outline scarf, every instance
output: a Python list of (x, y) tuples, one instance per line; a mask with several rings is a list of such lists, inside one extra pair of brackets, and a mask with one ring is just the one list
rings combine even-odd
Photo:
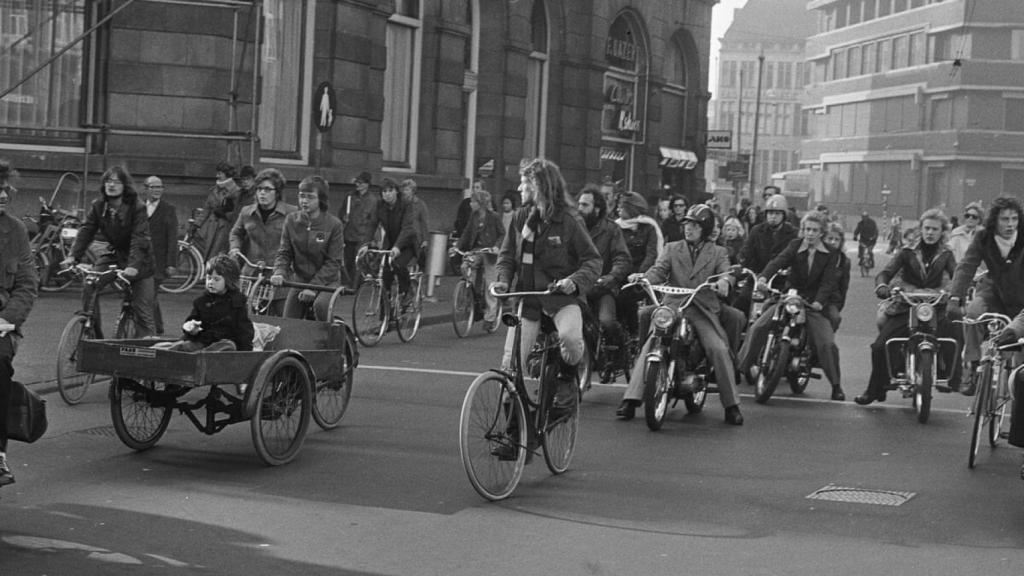
[(1001, 236), (997, 234), (993, 235), (996, 244), (1000, 252), (1002, 258), (1007, 258), (1017, 239), (1017, 232), (1014, 232), (1013, 236), (1009, 239), (1005, 239)]
[(627, 220), (620, 218), (616, 220), (616, 224), (622, 229), (631, 230), (637, 230), (640, 224), (648, 224), (656, 231), (658, 248), (657, 253), (659, 258), (663, 254), (665, 245), (664, 238), (660, 227), (654, 219), (646, 215), (643, 215)]

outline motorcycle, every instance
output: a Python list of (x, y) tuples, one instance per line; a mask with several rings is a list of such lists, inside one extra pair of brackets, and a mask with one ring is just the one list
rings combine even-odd
[(793, 395), (803, 394), (810, 379), (820, 378), (821, 374), (812, 370), (814, 366), (813, 348), (808, 345), (808, 334), (806, 328), (806, 310), (809, 305), (793, 288), (786, 293), (772, 287), (778, 273), (763, 290), (768, 292), (766, 307), (771, 304), (782, 303), (771, 310), (772, 315), (768, 337), (756, 364), (750, 368), (755, 382), (755, 402), (763, 404), (769, 401), (783, 377), (787, 379)]
[[(909, 308), (909, 337), (890, 338), (886, 342), (886, 356), (890, 381), (887, 390), (898, 390), (904, 398), (912, 398), (919, 423), (926, 423), (929, 416), (933, 387), (948, 387), (948, 383), (960, 353), (958, 342), (952, 338), (941, 338), (937, 336), (939, 323), (944, 316), (944, 306), (949, 294), (926, 292), (907, 292), (898, 287), (893, 287), (890, 302), (906, 304)], [(902, 364), (893, 362), (893, 358), (902, 358)]]
[[(713, 276), (695, 288), (685, 288), (662, 285), (653, 285), (644, 279), (626, 286), (642, 285), (650, 300), (657, 305), (652, 312), (648, 338), (653, 342), (642, 360), (644, 364), (643, 374), (644, 384), (643, 404), (646, 424), (651, 431), (658, 431), (662, 426), (669, 410), (682, 399), (689, 415), (702, 412), (709, 389), (708, 385), (712, 377), (712, 366), (705, 354), (692, 323), (684, 316), (684, 311), (692, 305), (697, 295), (701, 290), (713, 288), (715, 281), (722, 276)], [(681, 295), (685, 298), (675, 307), (664, 305), (658, 295)]]
[(43, 197), (39, 197), (40, 207), (39, 215), (36, 221), (38, 231), (30, 240), (30, 246), (33, 256), (39, 281), (39, 289), (46, 292), (60, 291), (68, 287), (74, 280), (70, 277), (57, 275), (60, 264), (71, 252), (81, 221), (77, 211), (70, 211), (55, 207)]

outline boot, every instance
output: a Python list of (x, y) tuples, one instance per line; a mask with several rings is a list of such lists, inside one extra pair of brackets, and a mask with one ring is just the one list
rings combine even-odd
[(837, 384), (832, 386), (831, 400), (836, 401), (845, 401), (845, 394), (840, 385)]

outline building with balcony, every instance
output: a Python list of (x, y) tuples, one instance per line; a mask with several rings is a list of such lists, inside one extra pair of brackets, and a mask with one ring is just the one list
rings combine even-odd
[(894, 213), (913, 218), (929, 207), (943, 206), (950, 215), (958, 214), (966, 203), (975, 200), (989, 201), (1002, 193), (1020, 196), (1024, 183), (1024, 3), (1019, 0), (811, 0), (807, 7), (817, 15), (818, 33), (808, 40), (807, 56), (811, 71), (805, 114), (810, 134), (803, 144), (802, 164), (812, 169), (813, 199), (850, 214), (866, 209), (875, 214)]
[[(718, 66), (718, 79), (711, 105), (713, 109), (712, 129), (732, 131), (733, 151), (715, 152), (712, 157), (719, 164), (736, 159), (738, 153), (750, 155), (753, 151), (755, 116), (758, 120), (757, 154), (753, 164), (753, 178), (743, 182), (719, 179), (719, 189), (732, 191), (737, 182), (741, 187), (753, 180), (755, 190), (772, 183), (772, 174), (798, 169), (802, 138), (805, 134), (802, 111), (806, 73), (805, 58), (805, 41), (816, 32), (816, 19), (807, 9), (807, 0), (749, 0), (744, 6), (736, 10), (731, 25), (722, 38)], [(758, 80), (761, 80), (760, 113), (756, 115)]]
[(123, 164), (139, 179), (151, 174), (161, 175), (174, 202), (184, 209), (202, 204), (218, 161), (280, 168), (291, 182), (318, 172), (332, 182), (333, 211), (353, 176), (366, 169), (375, 178), (414, 179), (431, 210), (432, 226), (446, 231), (469, 180), (480, 177), (497, 197), (517, 189), (520, 159), (545, 155), (561, 165), (570, 188), (577, 190), (587, 181), (607, 182), (649, 194), (664, 187), (702, 189), (711, 6), (717, 0), (607, 0), (434, 1), (426, 0), (206, 0), (202, 2), (156, 0), (31, 2), (0, 0), (0, 154), (21, 170), (21, 203), (50, 192), (62, 172), (77, 172), (86, 183), (79, 204), (98, 192), (97, 177), (108, 165)]

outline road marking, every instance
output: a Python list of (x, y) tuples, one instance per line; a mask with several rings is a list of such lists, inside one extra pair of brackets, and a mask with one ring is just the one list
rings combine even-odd
[[(475, 377), (479, 376), (482, 372), (475, 372), (453, 371), (433, 369), (387, 366), (369, 365), (359, 365), (358, 368), (363, 368), (373, 370), (408, 372), (456, 376)], [(626, 388), (628, 384), (608, 383), (592, 383), (591, 385), (595, 387)]]
[[(61, 550), (86, 552), (87, 559), (110, 563), (137, 565), (143, 565), (143, 561), (130, 555), (82, 543), (49, 538), (29, 536), (3, 536), (0, 540), (12, 546), (25, 549), (48, 551), (56, 551)], [(144, 554), (170, 566), (178, 568), (189, 568), (190, 564), (167, 557), (153, 554)]]

